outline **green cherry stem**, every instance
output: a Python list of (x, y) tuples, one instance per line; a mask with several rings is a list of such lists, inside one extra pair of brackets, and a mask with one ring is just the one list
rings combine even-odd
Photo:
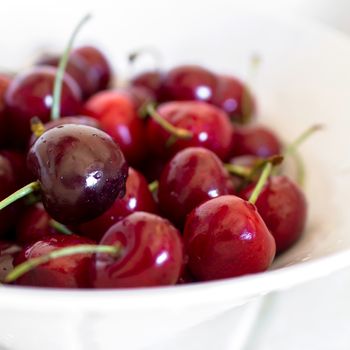
[(87, 15), (83, 17), (74, 30), (71, 36), (67, 46), (59, 62), (59, 63), (54, 83), (53, 94), (53, 99), (51, 111), (51, 120), (57, 120), (60, 116), (60, 104), (62, 88), (62, 84), (65, 71), (68, 61), (71, 50), (75, 39), (82, 26), (91, 18), (91, 14), (87, 14)]
[(52, 218), (49, 222), (49, 225), (53, 228), (59, 232), (63, 234), (70, 235), (74, 233), (70, 230), (64, 225), (53, 219)]
[(152, 181), (154, 182), (149, 183), (148, 187), (150, 192), (152, 193), (156, 191), (158, 189), (159, 183), (157, 180)]
[(264, 167), (262, 172), (256, 185), (248, 201), (253, 204), (255, 204), (260, 194), (270, 175), (272, 171), (273, 166), (271, 162), (268, 162)]
[(73, 255), (78, 254), (100, 253), (104, 253), (112, 255), (116, 257), (120, 255), (122, 248), (121, 244), (109, 245), (103, 245), (81, 244), (82, 245), (77, 245), (54, 250), (47, 254), (34, 258), (28, 260), (16, 266), (5, 278), (5, 283), (10, 283), (14, 281), (29, 271), (37, 267), (50, 261), (55, 259)]
[(38, 117), (32, 117), (30, 121), (31, 126), (31, 130), (33, 134), (34, 134), (36, 138), (39, 138), (45, 131), (45, 127), (44, 125)]
[(227, 163), (223, 165), (229, 173), (233, 175), (235, 175), (239, 177), (246, 178), (250, 177), (251, 173), (251, 169), (248, 167)]
[(192, 132), (186, 129), (180, 128), (178, 128), (174, 126), (166, 120), (156, 111), (155, 107), (151, 104), (150, 103), (147, 107), (147, 111), (151, 118), (157, 123), (165, 130), (169, 132), (170, 134), (178, 139), (191, 139), (193, 136)]
[(38, 181), (35, 181), (28, 184), (15, 192), (1, 201), (0, 202), (0, 210), (4, 209), (7, 206), (31, 193), (38, 191), (40, 189), (40, 185)]

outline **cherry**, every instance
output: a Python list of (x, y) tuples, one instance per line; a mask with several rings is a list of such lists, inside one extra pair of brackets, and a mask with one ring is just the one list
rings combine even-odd
[[(152, 118), (148, 121), (147, 130), (147, 135), (148, 141), (153, 152), (161, 158), (168, 158), (184, 148), (191, 147), (204, 147), (214, 152), (223, 160), (227, 158), (229, 154), (232, 141), (233, 128), (226, 114), (216, 107), (204, 102), (194, 101), (180, 101), (176, 102), (170, 102), (162, 104), (158, 107), (156, 113), (174, 127), (191, 133), (184, 138), (177, 138), (163, 127), (160, 123)], [(170, 137), (174, 138), (173, 141)]]
[(165, 74), (162, 87), (162, 96), (164, 96), (166, 100), (189, 100), (210, 101), (216, 88), (217, 82), (217, 78), (215, 74), (202, 67), (194, 65), (186, 65), (180, 66), (174, 68)]
[(78, 231), (83, 235), (91, 238), (99, 242), (103, 235), (112, 225), (134, 212), (141, 211), (153, 213), (157, 213), (157, 207), (152, 195), (148, 188), (148, 185), (143, 175), (132, 168), (129, 168), (128, 177), (126, 183), (126, 189), (125, 196), (122, 198), (116, 199), (110, 208), (100, 216), (93, 220), (82, 224), (78, 226)]
[(234, 143), (232, 151), (233, 156), (247, 155), (251, 155), (259, 157), (268, 157), (282, 153), (282, 146), (280, 141), (273, 131), (266, 127), (259, 125), (251, 125), (253, 126), (241, 127), (235, 129), (234, 138)]
[[(264, 220), (267, 226), (274, 237), (276, 242), (277, 253), (283, 252), (291, 246), (294, 242), (298, 240), (302, 233), (305, 226), (307, 211), (307, 205), (305, 197), (303, 193), (297, 185), (289, 178), (285, 176), (272, 176), (265, 186), (256, 202), (256, 206), (260, 215)], [(246, 199), (251, 195), (253, 184), (244, 190), (239, 195)]]
[(20, 218), (18, 223), (16, 227), (16, 240), (19, 244), (23, 245), (35, 242), (41, 239), (46, 236), (60, 233), (50, 224), (51, 219), (49, 215), (46, 211), (41, 203), (38, 204), (30, 206), (27, 208)]
[(3, 74), (0, 74), (0, 146), (5, 146), (7, 142), (8, 130), (7, 131), (8, 122), (6, 118), (5, 101), (5, 94), (9, 85), (11, 81), (11, 78)]
[(71, 57), (75, 59), (78, 58), (85, 62), (85, 73), (89, 78), (90, 82), (94, 81), (93, 89), (91, 89), (90, 94), (93, 94), (97, 92), (105, 89), (109, 86), (111, 82), (112, 74), (111, 67), (105, 55), (98, 48), (91, 46), (82, 46), (71, 51)]
[[(16, 188), (16, 179), (14, 174), (13, 169), (9, 161), (4, 157), (0, 154), (0, 200), (4, 199), (13, 192)], [(0, 236), (4, 237), (9, 230), (14, 226), (19, 209), (19, 204), (15, 203), (4, 209), (0, 211)]]
[(106, 232), (99, 244), (112, 245), (118, 243), (122, 245), (123, 251), (122, 255), (118, 258), (106, 254), (100, 253), (96, 254), (92, 261), (92, 267), (91, 271), (92, 285), (96, 288), (125, 288), (158, 286), (175, 284), (180, 276), (183, 259), (183, 249), (182, 242), (179, 231), (176, 229), (166, 220), (153, 214), (141, 212), (137, 212), (128, 216), (115, 224)]
[[(81, 89), (83, 100), (89, 97), (98, 91), (98, 85), (96, 76), (89, 71), (88, 64), (83, 57), (79, 57), (79, 55), (70, 55), (67, 63), (66, 72), (69, 75), (74, 79)], [(39, 66), (46, 65), (56, 67), (58, 67), (61, 56), (59, 55), (45, 54), (39, 58), (39, 59), (35, 64)]]
[(130, 84), (134, 87), (144, 88), (145, 89), (152, 93), (157, 101), (161, 101), (163, 99), (162, 92), (162, 85), (164, 77), (164, 73), (158, 70), (153, 70), (155, 71), (146, 71), (137, 75), (131, 79)]
[(191, 212), (186, 221), (184, 236), (185, 248), (189, 258), (188, 266), (192, 274), (199, 280), (203, 281), (227, 278), (264, 271), (270, 266), (275, 254), (275, 243), (273, 238), (254, 205), (236, 196), (227, 195), (212, 199), (200, 205)]
[(164, 168), (159, 181), (158, 194), (159, 206), (164, 214), (174, 223), (178, 226), (182, 227), (187, 215), (196, 207), (203, 202), (222, 195), (231, 194), (235, 192), (230, 176), (217, 156), (212, 152), (206, 149), (197, 147), (187, 148), (177, 153)]
[[(53, 103), (53, 88), (56, 72), (56, 68), (44, 67), (34, 67), (16, 76), (11, 82), (6, 92), (5, 96), (6, 110), (9, 115), (9, 121), (11, 136), (16, 145), (22, 147), (26, 147), (31, 133), (30, 128), (30, 121), (32, 117), (37, 116), (43, 122), (47, 122), (50, 117), (51, 108)], [(63, 81), (60, 106), (61, 106), (61, 116), (78, 114), (81, 107), (80, 90), (74, 80), (69, 76), (65, 74)]]
[(95, 95), (88, 100), (85, 105), (85, 112), (99, 121), (102, 129), (110, 135), (116, 143), (118, 143), (125, 156), (126, 160), (132, 165), (140, 163), (145, 156), (146, 152), (146, 146), (144, 122), (138, 116), (132, 100), (124, 93), (112, 90), (110, 91), (104, 91)]
[[(78, 115), (80, 116), (64, 117), (49, 121), (43, 125), (44, 130), (48, 130), (61, 125), (69, 124), (73, 124), (84, 125), (92, 127), (99, 129), (101, 129), (101, 127), (99, 121), (94, 118), (82, 115)], [(35, 133), (33, 133), (30, 138), (29, 145), (29, 147), (33, 145), (34, 143), (38, 138)]]
[[(18, 278), (15, 283), (19, 285), (62, 288), (85, 288), (89, 287), (89, 269), (92, 253), (86, 253), (84, 254), (76, 254), (48, 261), (47, 263), (36, 267)], [(40, 257), (60, 248), (69, 247), (82, 244), (92, 244), (93, 242), (87, 238), (82, 237), (75, 235), (55, 235), (45, 237), (25, 247), (15, 258), (14, 265), (16, 266), (31, 259)]]
[(90, 220), (100, 215), (111, 206), (116, 198), (124, 195), (128, 168), (123, 155), (119, 148), (107, 134), (95, 128), (83, 125), (66, 124), (45, 131), (29, 150), (27, 160), (29, 169), (38, 180), (41, 189), (42, 199), (45, 208), (52, 218), (64, 224), (76, 224)]
[(233, 122), (241, 123), (244, 124), (250, 121), (253, 117), (255, 110), (255, 102), (253, 97), (247, 86), (242, 82), (238, 79), (232, 76), (221, 75), (217, 77), (217, 85), (211, 100), (213, 104), (223, 109), (229, 116)]
[(13, 270), (13, 261), (15, 256), (21, 249), (19, 246), (12, 242), (4, 241), (0, 241), (0, 282), (3, 283), (7, 274)]
[(155, 100), (156, 102), (156, 97), (153, 92), (148, 89), (141, 86), (134, 86), (130, 85), (132, 86), (127, 86), (119, 89), (117, 90), (125, 94), (132, 102), (136, 111), (140, 112), (140, 110), (149, 104), (154, 102)]

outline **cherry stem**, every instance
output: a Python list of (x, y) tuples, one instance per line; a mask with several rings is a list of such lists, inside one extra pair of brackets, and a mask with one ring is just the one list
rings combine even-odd
[(39, 190), (40, 189), (40, 185), (38, 181), (35, 181), (28, 184), (15, 192), (1, 201), (0, 202), (0, 210), (4, 209), (6, 207), (16, 201), (28, 195), (29, 194)]
[(251, 169), (248, 167), (243, 166), (239, 165), (231, 164), (228, 163), (224, 164), (224, 166), (229, 173), (243, 178), (247, 178), (251, 176)]
[(53, 219), (52, 218), (49, 222), (49, 225), (59, 232), (63, 234), (70, 235), (74, 233), (70, 230), (64, 225)]
[(193, 136), (192, 131), (191, 133), (188, 129), (178, 128), (174, 126), (166, 120), (156, 111), (155, 107), (151, 104), (150, 103), (147, 107), (147, 111), (151, 118), (157, 123), (165, 130), (175, 137), (179, 139), (191, 139)]
[(65, 71), (68, 61), (71, 50), (75, 39), (82, 26), (91, 18), (91, 14), (87, 14), (87, 15), (83, 17), (74, 30), (71, 36), (67, 46), (59, 62), (59, 63), (55, 78), (53, 92), (53, 99), (51, 111), (51, 120), (59, 119), (60, 115), (60, 104), (62, 88), (62, 84)]
[(31, 124), (31, 130), (34, 135), (38, 138), (45, 132), (45, 127), (44, 125), (38, 117), (33, 117), (30, 122)]
[(158, 189), (159, 183), (157, 180), (154, 180), (154, 181), (148, 184), (149, 191), (153, 193), (154, 192)]
[(262, 172), (256, 185), (248, 201), (253, 204), (255, 204), (259, 196), (269, 177), (272, 171), (273, 166), (271, 162), (268, 162), (264, 167)]
[(10, 283), (14, 281), (29, 271), (37, 267), (50, 261), (55, 259), (78, 254), (100, 253), (104, 253), (116, 256), (120, 255), (122, 247), (119, 243), (114, 245), (102, 245), (86, 244), (76, 245), (68, 247), (57, 249), (39, 257), (33, 258), (26, 261), (16, 266), (5, 278), (5, 283)]

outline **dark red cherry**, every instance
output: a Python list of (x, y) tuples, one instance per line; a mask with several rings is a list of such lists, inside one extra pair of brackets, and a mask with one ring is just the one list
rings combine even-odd
[(116, 257), (101, 253), (96, 254), (92, 262), (92, 269), (91, 273), (92, 281), (92, 285), (96, 288), (128, 288), (158, 286), (175, 284), (180, 276), (183, 260), (183, 249), (182, 242), (179, 231), (171, 225), (169, 221), (153, 214), (141, 212), (137, 212), (130, 215), (113, 225), (106, 233), (99, 244), (108, 245), (119, 243), (123, 246), (122, 256)]
[(255, 101), (247, 86), (240, 80), (232, 76), (221, 75), (217, 77), (217, 85), (212, 98), (211, 102), (225, 111), (229, 116), (233, 122), (245, 124), (253, 119), (255, 111)]
[[(89, 269), (91, 262), (92, 253), (86, 253), (82, 254), (76, 254), (55, 259), (34, 268), (17, 279), (15, 283), (19, 285), (41, 287), (66, 288), (85, 288), (89, 287)], [(57, 249), (83, 244), (93, 244), (94, 242), (86, 238), (75, 235), (57, 235), (53, 236), (48, 236), (25, 247), (15, 258), (14, 265), (16, 266), (30, 259), (39, 257)]]
[(85, 112), (99, 121), (102, 129), (111, 136), (116, 143), (118, 143), (127, 161), (132, 165), (138, 164), (145, 156), (147, 147), (144, 123), (138, 116), (132, 100), (126, 94), (116, 90), (101, 92), (91, 97), (85, 104)]
[[(298, 240), (304, 230), (307, 214), (307, 203), (304, 195), (300, 188), (289, 178), (285, 176), (272, 176), (263, 189), (256, 203), (256, 206), (261, 216), (264, 220), (267, 226), (274, 237), (276, 242), (277, 253), (284, 251), (290, 247), (294, 242)], [(253, 185), (243, 191), (240, 195), (244, 198), (249, 198)]]
[(4, 241), (0, 241), (0, 283), (3, 283), (7, 274), (13, 270), (13, 261), (15, 256), (21, 249), (22, 248), (12, 242)]
[(139, 74), (132, 78), (130, 82), (131, 86), (144, 88), (151, 92), (153, 94), (157, 101), (162, 100), (162, 92), (161, 90), (164, 77), (164, 73), (158, 70), (153, 70), (155, 71), (146, 71)]
[(0, 151), (0, 155), (6, 158), (10, 163), (13, 171), (13, 175), (15, 180), (16, 185), (16, 189), (18, 189), (22, 187), (33, 180), (33, 179), (27, 167), (26, 160), (26, 156), (22, 153), (18, 151), (14, 150), (5, 149)]
[[(73, 78), (79, 86), (81, 90), (83, 99), (87, 98), (98, 91), (98, 83), (97, 78), (94, 74), (89, 72), (89, 68), (88, 64), (83, 57), (79, 57), (78, 55), (71, 55), (68, 60), (65, 72)], [(39, 58), (35, 65), (47, 65), (55, 67), (58, 67), (60, 59), (60, 55), (45, 54)]]
[(165, 96), (165, 100), (169, 101), (172, 100), (187, 100), (210, 101), (216, 88), (217, 82), (217, 78), (215, 74), (208, 70), (202, 67), (194, 65), (185, 65), (183, 66), (179, 66), (172, 69), (165, 74), (162, 87), (162, 96)]
[(189, 259), (188, 266), (192, 274), (199, 280), (203, 281), (227, 278), (264, 271), (269, 267), (275, 255), (275, 241), (254, 205), (235, 196), (222, 196), (210, 200), (195, 208), (187, 218), (184, 234), (185, 249)]
[[(6, 92), (5, 96), (6, 110), (8, 114), (10, 127), (11, 136), (14, 142), (17, 146), (26, 147), (31, 134), (30, 123), (31, 118), (35, 116), (39, 118), (44, 123), (49, 121), (53, 99), (52, 93), (56, 72), (54, 67), (33, 67), (26, 71), (16, 76), (11, 82)], [(70, 76), (65, 75), (63, 80), (61, 100), (61, 116), (78, 115), (81, 107), (81, 95), (80, 90), (75, 81)]]
[(148, 89), (141, 86), (134, 86), (130, 85), (132, 86), (128, 86), (121, 88), (117, 90), (125, 94), (133, 103), (135, 110), (139, 112), (142, 107), (144, 107), (150, 103), (154, 103), (155, 100), (156, 102), (156, 97), (153, 92)]
[(157, 213), (157, 207), (152, 195), (148, 188), (148, 183), (141, 173), (137, 172), (133, 168), (129, 168), (128, 177), (126, 183), (126, 192), (124, 197), (116, 200), (110, 208), (100, 216), (93, 220), (82, 224), (78, 226), (78, 231), (83, 235), (91, 238), (97, 241), (100, 241), (105, 232), (114, 224), (132, 213), (137, 211), (141, 211), (153, 213)]
[(178, 226), (182, 227), (187, 215), (196, 207), (203, 202), (219, 196), (234, 193), (233, 184), (229, 175), (219, 158), (212, 152), (206, 149), (193, 147), (182, 150), (173, 157), (165, 167), (161, 175), (159, 183), (158, 192), (159, 207), (166, 217)]
[(8, 136), (8, 121), (6, 117), (5, 102), (5, 94), (10, 83), (11, 79), (11, 78), (3, 74), (0, 74), (0, 146), (2, 147), (6, 145), (7, 144)]
[(63, 224), (78, 224), (92, 219), (99, 216), (111, 206), (117, 197), (122, 197), (125, 193), (125, 184), (127, 176), (128, 168), (123, 155), (119, 147), (105, 132), (89, 126), (72, 124), (65, 124), (45, 131), (29, 150), (27, 158), (28, 167), (39, 182), (41, 187), (42, 200), (45, 208), (52, 218)]
[[(101, 129), (101, 125), (100, 125), (99, 121), (94, 118), (82, 115), (77, 115), (79, 116), (63, 117), (62, 117), (58, 119), (52, 120), (44, 124), (44, 130), (48, 130), (61, 125), (70, 124), (74, 124), (90, 126), (99, 129)], [(33, 132), (32, 134), (29, 143), (29, 147), (32, 146), (37, 139), (38, 138)]]
[(36, 242), (44, 237), (49, 235), (58, 234), (57, 230), (54, 229), (50, 224), (51, 217), (49, 215), (46, 211), (41, 203), (30, 206), (26, 209), (19, 219), (18, 223), (16, 227), (16, 240), (19, 244), (24, 245), (30, 243)]
[(235, 129), (233, 146), (232, 153), (233, 156), (247, 155), (251, 155), (264, 158), (280, 154), (282, 150), (282, 146), (280, 141), (276, 134), (271, 130), (265, 126), (257, 125), (251, 125), (253, 126), (240, 127)]
[(204, 147), (216, 153), (221, 159), (225, 160), (229, 155), (232, 142), (233, 127), (225, 113), (216, 107), (204, 102), (194, 101), (180, 101), (161, 104), (157, 109), (158, 114), (175, 127), (188, 130), (192, 133), (192, 137), (188, 139), (177, 139), (169, 145), (168, 142), (171, 134), (163, 128), (153, 119), (149, 119), (147, 127), (147, 135), (148, 141), (153, 152), (161, 158), (168, 158), (184, 148), (191, 147)]
[(83, 46), (72, 50), (70, 57), (74, 58), (74, 59), (78, 58), (84, 61), (86, 71), (84, 72), (88, 75), (90, 80), (95, 82), (94, 89), (90, 93), (95, 93), (102, 90), (108, 88), (111, 82), (112, 76), (112, 72), (111, 67), (106, 57), (102, 52), (102, 51), (92, 46)]
[[(13, 169), (9, 161), (4, 157), (0, 155), (0, 200), (4, 199), (11, 194), (16, 190), (16, 179), (14, 174)], [(14, 226), (20, 207), (20, 203), (13, 203), (4, 209), (0, 211), (0, 237), (4, 237), (9, 230)]]

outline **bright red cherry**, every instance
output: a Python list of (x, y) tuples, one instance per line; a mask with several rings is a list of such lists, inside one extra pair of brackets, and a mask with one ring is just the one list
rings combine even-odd
[(112, 72), (110, 64), (107, 59), (107, 58), (102, 52), (102, 51), (92, 46), (84, 46), (73, 49), (71, 53), (71, 57), (75, 59), (77, 57), (84, 61), (86, 69), (85, 73), (88, 75), (90, 80), (95, 82), (94, 88), (90, 92), (92, 94), (105, 89), (109, 87), (112, 77)]
[[(303, 232), (305, 226), (307, 215), (307, 203), (304, 194), (296, 184), (289, 178), (285, 176), (272, 176), (263, 189), (257, 200), (256, 205), (258, 211), (275, 239), (276, 243), (277, 253), (283, 252), (287, 249), (296, 241), (297, 241)], [(244, 198), (249, 198), (253, 187), (252, 185), (239, 194)]]
[(46, 211), (41, 203), (36, 204), (28, 207), (19, 219), (19, 221), (16, 227), (16, 240), (19, 244), (23, 245), (35, 242), (48, 235), (59, 234), (50, 224), (51, 217), (49, 215)]
[(96, 288), (126, 288), (158, 286), (175, 284), (180, 276), (183, 260), (183, 247), (181, 237), (179, 231), (171, 225), (169, 221), (153, 214), (141, 212), (137, 212), (130, 215), (113, 225), (105, 234), (100, 243), (106, 245), (121, 244), (123, 248), (121, 256), (117, 257), (101, 253), (96, 254), (92, 262), (92, 285)]
[[(91, 262), (92, 253), (85, 253), (83, 254), (76, 254), (51, 260), (48, 262), (32, 269), (16, 280), (15, 284), (20, 285), (40, 287), (67, 288), (85, 288), (89, 287), (89, 269)], [(62, 235), (48, 236), (25, 247), (15, 259), (14, 264), (16, 266), (30, 259), (39, 257), (57, 249), (83, 244), (93, 244), (94, 242), (86, 238), (75, 235)]]
[(117, 90), (124, 94), (132, 101), (136, 111), (139, 112), (142, 107), (144, 107), (150, 103), (154, 103), (156, 101), (156, 97), (152, 91), (144, 87), (140, 86), (134, 86), (130, 85), (122, 88), (120, 88)]
[(186, 65), (180, 66), (174, 68), (165, 74), (162, 87), (162, 96), (164, 96), (166, 100), (187, 100), (210, 101), (216, 88), (217, 82), (217, 78), (215, 74), (202, 67), (194, 65)]
[(231, 194), (235, 192), (230, 176), (217, 156), (212, 152), (206, 149), (192, 147), (194, 148), (187, 148), (177, 153), (164, 168), (159, 181), (158, 194), (159, 206), (166, 217), (178, 226), (182, 227), (187, 215), (196, 207), (203, 202), (222, 195)]
[(192, 137), (185, 139), (176, 139), (169, 145), (169, 139), (172, 135), (152, 119), (149, 119), (147, 127), (147, 136), (149, 144), (153, 152), (162, 158), (169, 158), (181, 150), (188, 147), (204, 147), (216, 153), (218, 157), (224, 160), (229, 156), (232, 140), (233, 128), (225, 112), (216, 107), (204, 102), (194, 101), (180, 101), (164, 103), (160, 105), (157, 110), (158, 114), (171, 124), (177, 128), (181, 128), (192, 132)]
[(146, 153), (147, 145), (145, 138), (145, 131), (144, 122), (138, 116), (133, 102), (126, 94), (116, 90), (103, 91), (91, 97), (85, 104), (85, 112), (99, 121), (102, 129), (112, 137), (115, 142), (119, 145), (127, 161), (132, 165), (138, 164), (144, 157)]
[[(11, 82), (6, 92), (5, 96), (6, 110), (8, 114), (11, 135), (15, 144), (24, 148), (28, 145), (28, 141), (31, 134), (30, 123), (31, 118), (35, 116), (45, 123), (49, 120), (53, 101), (53, 87), (56, 73), (56, 69), (52, 67), (37, 66), (30, 69), (16, 76)], [(78, 115), (81, 107), (81, 95), (80, 90), (75, 81), (70, 76), (65, 75), (63, 80), (61, 100), (61, 116)]]
[(222, 75), (217, 77), (217, 85), (212, 98), (211, 101), (213, 104), (223, 109), (229, 116), (233, 122), (242, 123), (244, 124), (248, 122), (253, 118), (255, 111), (255, 102), (253, 97), (247, 86), (241, 81), (233, 76), (228, 76)]
[(29, 150), (27, 158), (27, 162), (29, 169), (38, 181), (40, 185), (43, 204), (51, 217), (61, 223), (66, 224), (79, 224), (99, 216), (113, 204), (116, 198), (124, 196), (128, 167), (124, 157), (119, 147), (107, 134), (100, 130), (89, 126), (72, 124), (65, 124), (45, 131)]
[(204, 203), (194, 209), (187, 219), (184, 234), (185, 249), (189, 259), (188, 266), (191, 272), (198, 280), (203, 281), (227, 278), (264, 271), (269, 267), (275, 255), (275, 241), (254, 205), (235, 196), (220, 196)]
[(264, 158), (280, 154), (282, 150), (282, 146), (280, 140), (274, 132), (268, 128), (260, 125), (253, 125), (251, 126), (235, 128), (234, 139), (232, 153), (233, 156), (247, 155), (251, 155)]
[(100, 241), (105, 232), (114, 224), (132, 213), (137, 211), (141, 211), (153, 213), (157, 213), (157, 207), (152, 195), (148, 188), (148, 184), (143, 175), (132, 168), (129, 168), (128, 177), (126, 183), (126, 189), (125, 196), (122, 198), (116, 199), (112, 206), (100, 216), (93, 220), (82, 224), (78, 226), (78, 231), (83, 235), (98, 241)]

